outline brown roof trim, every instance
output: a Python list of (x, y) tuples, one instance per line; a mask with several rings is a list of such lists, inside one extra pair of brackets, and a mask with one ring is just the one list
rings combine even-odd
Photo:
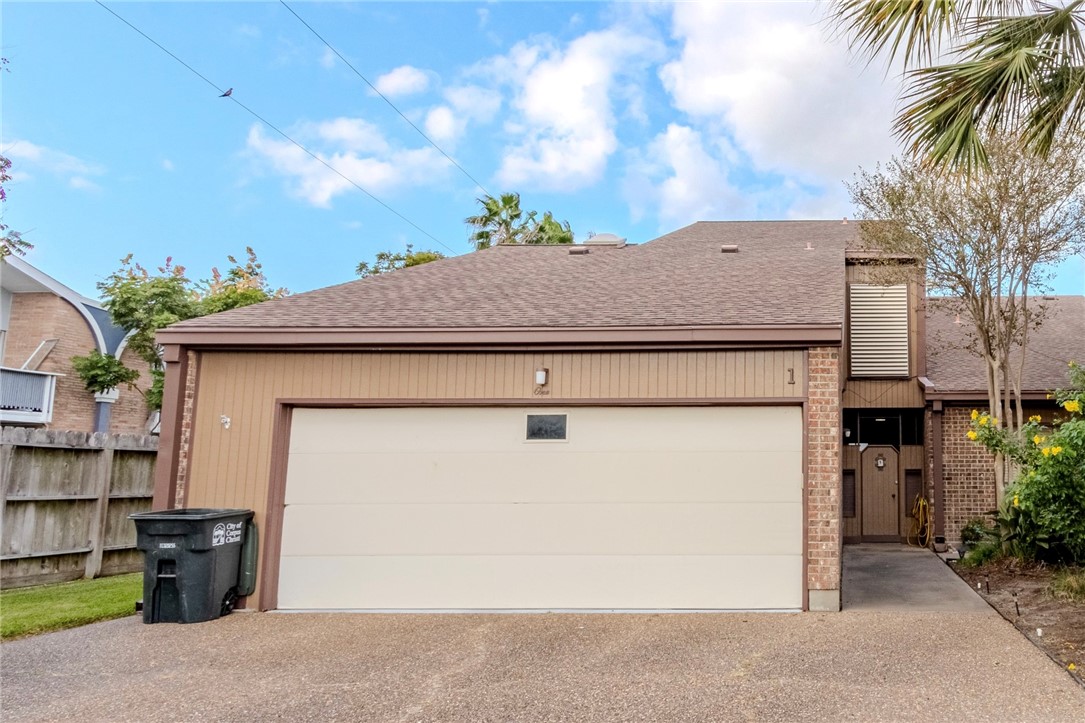
[(190, 327), (162, 330), (156, 335), (160, 344), (182, 344), (195, 347), (273, 347), (278, 348), (423, 346), (446, 345), (518, 345), (547, 346), (560, 344), (583, 345), (654, 344), (656, 345), (731, 344), (737, 343), (770, 346), (839, 345), (843, 339), (840, 324), (825, 325), (741, 326), (530, 328), (370, 328), (232, 328)]
[[(939, 392), (927, 391), (925, 397), (928, 401), (939, 400), (951, 402), (964, 401), (979, 401), (986, 402), (988, 398), (987, 390), (971, 390), (969, 391)], [(1050, 401), (1049, 392), (1035, 391), (1037, 392), (1023, 392), (1021, 396), (1024, 401)]]

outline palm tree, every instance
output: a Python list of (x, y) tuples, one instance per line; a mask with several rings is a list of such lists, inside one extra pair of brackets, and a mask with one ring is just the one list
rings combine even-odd
[(574, 234), (568, 221), (560, 222), (556, 220), (551, 212), (547, 211), (543, 215), (542, 219), (529, 230), (523, 243), (532, 244), (548, 244), (552, 245), (565, 244), (572, 244), (574, 240)]
[(477, 200), (482, 207), (482, 214), (465, 218), (465, 222), (474, 229), (468, 240), (479, 250), (498, 244), (572, 244), (574, 235), (568, 221), (558, 222), (550, 211), (545, 212), (541, 220), (536, 221), (537, 215), (535, 211), (523, 212), (520, 207), (520, 195), (516, 193), (506, 193), (497, 198), (488, 195)]
[[(896, 119), (894, 131), (910, 145), (912, 152), (936, 164), (954, 166), (967, 171), (988, 167), (984, 138), (1008, 131), (1030, 152), (1046, 157), (1060, 133), (1081, 131), (1085, 125), (1085, 0), (1074, 0), (1056, 5), (1034, 0), (836, 0), (832, 20), (849, 41), (870, 57), (885, 55), (888, 61), (903, 60), (908, 84), (903, 97), (905, 104)], [(948, 45), (948, 54), (940, 56), (944, 44)]]
[(504, 193), (498, 198), (488, 195), (476, 200), (482, 207), (482, 211), (479, 215), (467, 217), (464, 222), (475, 229), (469, 238), (478, 251), (497, 244), (520, 243), (520, 238), (524, 230), (523, 213), (520, 207), (520, 195), (516, 193)]

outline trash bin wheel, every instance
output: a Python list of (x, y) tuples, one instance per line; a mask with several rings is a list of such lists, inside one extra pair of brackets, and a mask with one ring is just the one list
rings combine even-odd
[(220, 615), (224, 616), (232, 612), (236, 604), (238, 597), (236, 588), (231, 588), (226, 594), (223, 599), (221, 607)]

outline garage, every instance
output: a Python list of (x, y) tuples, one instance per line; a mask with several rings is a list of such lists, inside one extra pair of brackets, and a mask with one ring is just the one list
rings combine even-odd
[(801, 406), (546, 406), (424, 406), (338, 409), (297, 407), (292, 411), (278, 577), (278, 608), (300, 610), (798, 609), (802, 607), (803, 449)]

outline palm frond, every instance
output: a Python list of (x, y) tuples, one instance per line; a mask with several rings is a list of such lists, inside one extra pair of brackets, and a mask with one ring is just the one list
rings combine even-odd
[(839, 34), (846, 37), (853, 48), (858, 48), (871, 60), (880, 55), (885, 55), (889, 65), (900, 58), (906, 67), (929, 64), (939, 55), (943, 41), (955, 37), (963, 26), (977, 18), (993, 15), (1011, 16), (1020, 13), (1024, 8), (1025, 0), (837, 0), (830, 22)]
[(1085, 42), (1081, 15), (1085, 0), (1078, 0), (1060, 7), (1045, 5), (1031, 15), (978, 18), (970, 24), (976, 35), (962, 48), (962, 61), (911, 71), (905, 106), (894, 127), (898, 135), (910, 143), (912, 151), (937, 164), (947, 164), (965, 170), (988, 166), (981, 135), (985, 132), (1009, 131), (1020, 135), (1025, 146), (1036, 153), (1047, 154), (1058, 132), (1070, 125), (1080, 127), (1083, 113), (1082, 95), (1085, 90)]

